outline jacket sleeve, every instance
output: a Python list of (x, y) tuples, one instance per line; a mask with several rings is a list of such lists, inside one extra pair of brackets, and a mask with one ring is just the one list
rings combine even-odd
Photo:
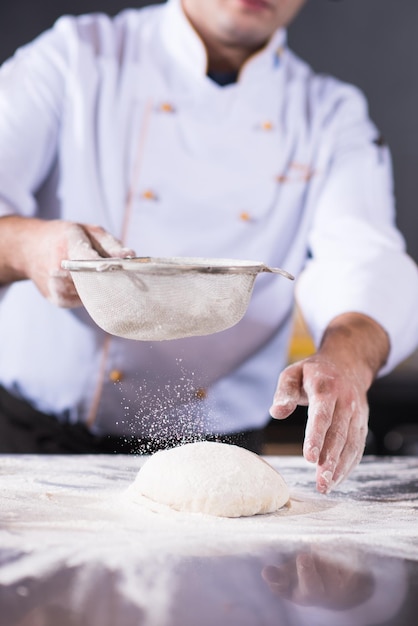
[(33, 42), (19, 49), (0, 69), (0, 216), (15, 213), (30, 216), (36, 214), (35, 194), (48, 173), (56, 155), (59, 130), (66, 88), (66, 79), (65, 41), (62, 35), (62, 24), (59, 20), (55, 27), (36, 38)]
[(324, 118), (323, 141), (328, 142), (330, 153), (329, 166), (313, 219), (309, 240), (310, 258), (297, 283), (297, 299), (317, 346), (325, 329), (333, 318), (345, 312), (361, 312), (376, 320), (388, 333), (391, 347), (388, 362), (379, 374), (387, 373), (408, 356), (418, 346), (418, 273), (416, 264), (406, 253), (404, 240), (396, 225), (391, 163), (389, 151), (368, 117), (367, 106), (363, 95), (354, 88), (346, 86), (333, 101)]

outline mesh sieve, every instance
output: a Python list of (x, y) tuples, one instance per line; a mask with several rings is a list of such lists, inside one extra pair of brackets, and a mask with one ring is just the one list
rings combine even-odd
[(151, 341), (174, 339), (215, 333), (233, 326), (243, 317), (251, 297), (256, 276), (261, 272), (273, 272), (293, 280), (292, 274), (278, 268), (271, 268), (259, 262), (238, 260), (183, 257), (157, 258), (148, 257), (140, 257), (131, 259), (107, 258), (95, 260), (64, 260), (61, 266), (70, 272), (83, 305), (97, 325), (110, 334), (131, 339)]

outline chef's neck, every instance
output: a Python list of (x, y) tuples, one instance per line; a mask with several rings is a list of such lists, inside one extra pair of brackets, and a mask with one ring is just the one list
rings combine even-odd
[(207, 23), (199, 13), (194, 13), (195, 5), (191, 3), (192, 12), (186, 6), (186, 2), (183, 2), (183, 10), (188, 20), (205, 47), (207, 58), (207, 69), (208, 73), (219, 73), (234, 72), (238, 73), (246, 61), (255, 53), (265, 47), (271, 35), (269, 31), (260, 36), (249, 35), (240, 35), (239, 32), (222, 32), (219, 27)]
[(201, 35), (202, 40), (205, 46), (207, 55), (207, 67), (208, 73), (215, 72), (234, 72), (238, 73), (247, 60), (255, 53), (259, 50), (263, 48), (265, 44), (255, 47), (252, 49), (235, 46), (221, 45), (218, 44), (215, 46)]

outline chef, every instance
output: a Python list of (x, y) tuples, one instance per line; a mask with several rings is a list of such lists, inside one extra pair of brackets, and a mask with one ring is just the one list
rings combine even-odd
[[(287, 47), (285, 27), (303, 6), (303, 0), (169, 0), (164, 5), (125, 10), (113, 18), (100, 14), (63, 18), (5, 63), (0, 73), (0, 450), (4, 452), (103, 452), (146, 451), (201, 437), (237, 443), (258, 451), (268, 416), (286, 419), (298, 405), (309, 405), (303, 452), (307, 460), (317, 465), (317, 490), (326, 493), (348, 475), (363, 456), (368, 420), (367, 390), (376, 376), (390, 371), (413, 351), (418, 342), (418, 274), (395, 223), (390, 157), (370, 119), (363, 95), (356, 88), (316, 74)], [(195, 256), (252, 259), (283, 268), (295, 275), (295, 282), (276, 276), (259, 276), (245, 318), (231, 329), (213, 335), (170, 341), (142, 342), (112, 337), (98, 328), (81, 305), (69, 274), (60, 268), (62, 259), (139, 256)], [(318, 348), (314, 355), (286, 368), (295, 297)]]

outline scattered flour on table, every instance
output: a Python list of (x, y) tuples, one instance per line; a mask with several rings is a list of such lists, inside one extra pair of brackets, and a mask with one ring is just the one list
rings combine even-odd
[(146, 461), (127, 493), (133, 501), (145, 498), (178, 511), (204, 514), (222, 517), (241, 517), (275, 512), (289, 501), (289, 490), (282, 476), (269, 464), (259, 456), (241, 447), (229, 444), (203, 441), (185, 444), (174, 448), (158, 451)]

